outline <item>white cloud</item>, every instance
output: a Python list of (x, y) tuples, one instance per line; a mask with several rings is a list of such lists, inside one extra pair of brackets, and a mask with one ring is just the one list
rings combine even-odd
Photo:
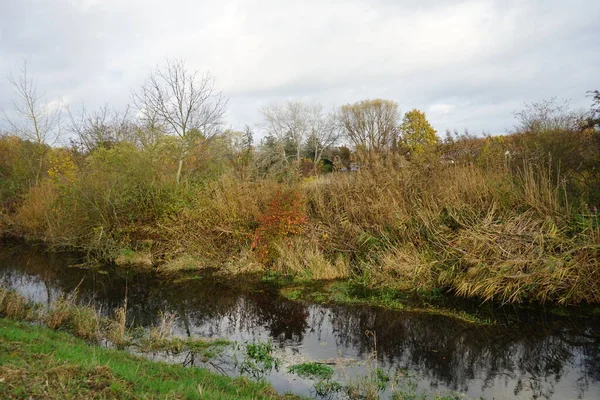
[[(220, 86), (231, 97), (228, 118), (233, 127), (257, 123), (259, 106), (277, 99), (291, 98), (319, 101), (326, 105), (338, 105), (366, 98), (383, 97), (398, 101), (404, 111), (414, 108), (425, 110), (436, 129), (469, 127), (474, 131), (486, 130), (501, 132), (512, 125), (512, 106), (553, 95), (572, 98), (576, 106), (586, 106), (585, 91), (600, 87), (597, 67), (600, 63), (600, 29), (597, 24), (600, 14), (600, 1), (572, 0), (568, 5), (558, 0), (466, 0), (462, 1), (322, 0), (289, 1), (263, 0), (212, 1), (176, 0), (168, 2), (155, 0), (73, 0), (37, 1), (34, 8), (25, 2), (3, 2), (0, 6), (0, 77), (16, 70), (22, 56), (27, 58), (40, 86), (53, 98), (66, 97), (73, 103), (85, 102), (89, 107), (109, 102), (121, 106), (128, 102), (131, 89), (138, 87), (149, 70), (167, 57), (185, 57), (191, 68), (211, 71)], [(9, 97), (6, 82), (0, 80), (0, 107), (8, 107)]]

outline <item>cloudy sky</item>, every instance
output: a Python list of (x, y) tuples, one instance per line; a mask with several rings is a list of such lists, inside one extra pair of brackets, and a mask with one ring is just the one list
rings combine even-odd
[(258, 123), (260, 106), (285, 99), (316, 101), (330, 107), (374, 97), (397, 100), (403, 113), (415, 107), (425, 111), (435, 128), (443, 132), (446, 128), (503, 134), (514, 125), (513, 112), (525, 103), (554, 96), (570, 99), (574, 108), (589, 108), (586, 90), (600, 89), (600, 0), (475, 0), (471, 1), (437, 0), (240, 0), (234, 1), (164, 0), (0, 0), (0, 108), (10, 108), (11, 89), (6, 78), (10, 72), (17, 73), (22, 59), (26, 59), (40, 89), (52, 101), (61, 101), (75, 108), (85, 104), (88, 109), (107, 103), (122, 108), (130, 99), (131, 90), (138, 87), (151, 68), (168, 58), (185, 58), (190, 68), (210, 72), (229, 99), (227, 122), (233, 129)]

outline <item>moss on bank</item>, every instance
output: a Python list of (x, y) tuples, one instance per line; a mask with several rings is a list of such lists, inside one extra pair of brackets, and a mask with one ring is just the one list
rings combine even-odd
[(337, 281), (333, 282), (321, 282), (317, 284), (304, 285), (291, 283), (285, 284), (279, 289), (280, 295), (292, 301), (304, 301), (322, 304), (328, 304), (352, 306), (371, 306), (406, 312), (414, 312), (441, 315), (480, 325), (492, 324), (493, 320), (475, 313), (471, 313), (467, 311), (445, 306), (443, 302), (449, 298), (440, 291), (426, 291), (412, 292), (392, 290), (373, 290), (349, 281)]
[(235, 379), (215, 374), (205, 370), (149, 361), (123, 352), (90, 345), (81, 340), (64, 333), (37, 326), (0, 318), (0, 392), (3, 398), (13, 399), (30, 398), (79, 398), (92, 399), (111, 398), (134, 399), (182, 398), (191, 399), (260, 399), (297, 398), (292, 396), (280, 396), (268, 385), (239, 378)]

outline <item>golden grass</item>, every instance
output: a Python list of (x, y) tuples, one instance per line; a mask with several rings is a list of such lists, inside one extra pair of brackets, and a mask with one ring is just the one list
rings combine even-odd
[(36, 310), (30, 306), (26, 298), (19, 294), (18, 293), (0, 288), (0, 315), (9, 318), (19, 320), (32, 320), (36, 318)]
[(327, 258), (319, 247), (319, 243), (313, 240), (307, 240), (304, 238), (294, 238), (276, 244), (276, 250), (279, 256), (272, 267), (273, 271), (296, 276), (304, 279), (323, 280), (345, 279), (349, 277), (350, 271), (347, 259), (340, 254), (332, 260)]
[(316, 185), (304, 185), (311, 222), (330, 239), (329, 251), (352, 255), (355, 259), (353, 268), (370, 286), (409, 289), (440, 287), (453, 288), (458, 295), (507, 302), (529, 300), (565, 303), (600, 302), (600, 283), (598, 276), (598, 229), (573, 232), (570, 206), (565, 202), (563, 182), (552, 182), (546, 169), (527, 165), (515, 175), (503, 168), (488, 170), (471, 165), (461, 166), (405, 167), (397, 171), (384, 163), (376, 163), (356, 174), (340, 174)]
[[(134, 225), (111, 221), (90, 226), (91, 211), (79, 204), (72, 213), (62, 212), (60, 226), (89, 228), (80, 231), (65, 229), (64, 243), (97, 250), (108, 256), (115, 256), (122, 247), (149, 242), (144, 259), (161, 259), (160, 270), (167, 272), (189, 269), (218, 268), (227, 273), (262, 272), (269, 269), (307, 279), (342, 279), (356, 277), (372, 288), (416, 289), (451, 288), (459, 295), (506, 302), (530, 300), (561, 303), (600, 302), (600, 279), (598, 275), (598, 226), (582, 227), (573, 222), (577, 208), (567, 200), (564, 181), (554, 178), (548, 165), (525, 164), (519, 169), (497, 164), (494, 168), (469, 164), (444, 165), (433, 160), (411, 163), (396, 157), (362, 159), (358, 173), (335, 173), (309, 180), (278, 183), (274, 179), (240, 180), (226, 173), (217, 179), (183, 189), (167, 202), (172, 211), (157, 214), (156, 219)], [(270, 201), (283, 185), (301, 194), (303, 212), (309, 218), (301, 231), (273, 238), (274, 256), (264, 261), (254, 253), (252, 243)], [(53, 232), (44, 221), (51, 200), (41, 200), (53, 191), (41, 184), (26, 199), (18, 214), (27, 232), (49, 234)], [(56, 310), (50, 325), (58, 325), (64, 317)]]
[(53, 206), (59, 195), (53, 184), (49, 181), (43, 181), (42, 183), (31, 188), (22, 205), (18, 210), (15, 219), (17, 224), (19, 225), (31, 235), (46, 235), (49, 233), (51, 216), (50, 216), (53, 211)]
[(151, 342), (161, 342), (166, 340), (170, 338), (172, 334), (172, 328), (175, 321), (176, 315), (172, 313), (168, 312), (161, 313), (161, 317), (159, 325), (151, 328), (149, 332), (149, 338)]
[(127, 333), (126, 315), (127, 313), (127, 299), (126, 299), (123, 306), (119, 307), (114, 310), (114, 318), (110, 322), (106, 334), (108, 340), (116, 345), (120, 347), (123, 346), (129, 342), (129, 337)]

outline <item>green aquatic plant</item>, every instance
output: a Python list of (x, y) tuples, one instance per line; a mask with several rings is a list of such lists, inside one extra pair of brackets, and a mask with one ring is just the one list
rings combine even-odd
[(326, 380), (321, 380), (317, 382), (313, 386), (317, 395), (321, 397), (326, 397), (342, 391), (344, 387), (339, 382), (328, 379), (324, 379)]
[(330, 379), (333, 375), (334, 372), (332, 367), (321, 363), (315, 362), (310, 362), (306, 363), (292, 365), (288, 370), (289, 372), (296, 374), (302, 377), (315, 378), (326, 379)]
[(280, 362), (277, 358), (273, 356), (273, 352), (274, 348), (270, 342), (265, 343), (257, 342), (246, 343), (245, 348), (245, 357), (239, 366), (240, 373), (249, 375), (257, 379), (262, 379), (266, 374), (270, 373), (273, 369), (278, 370)]

